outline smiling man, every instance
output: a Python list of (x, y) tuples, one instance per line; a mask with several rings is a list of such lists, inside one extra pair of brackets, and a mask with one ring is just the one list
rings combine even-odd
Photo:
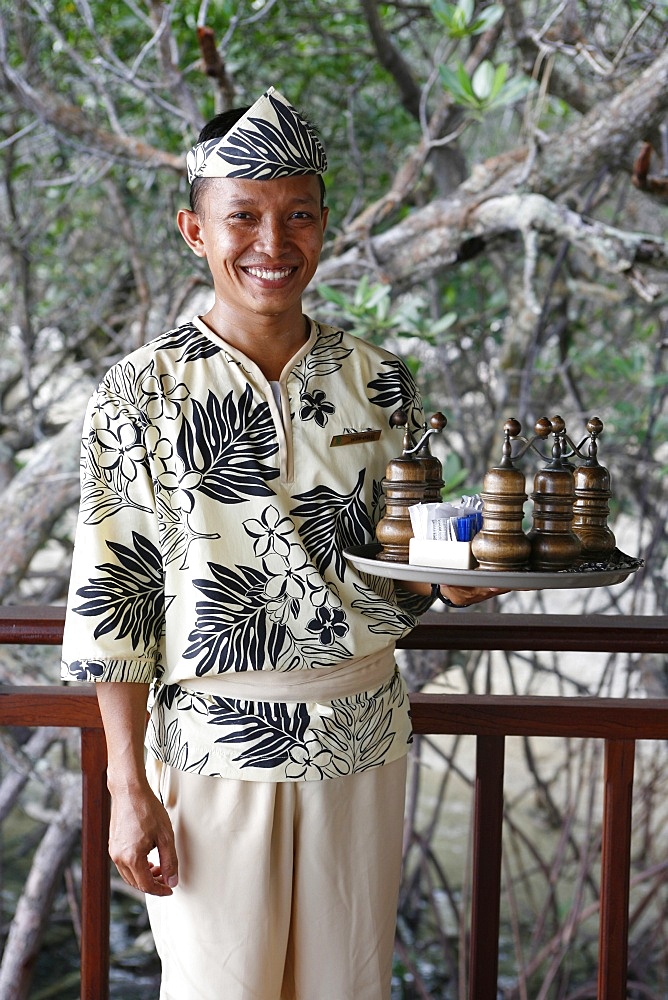
[[(312, 126), (273, 89), (250, 107), (219, 116), (206, 126), (188, 158), (192, 208), (178, 212), (178, 226), (190, 250), (207, 261), (215, 289), (212, 309), (135, 351), (108, 371), (89, 405), (83, 437), (82, 490), (63, 651), (63, 678), (95, 682), (107, 740), (112, 810), (109, 851), (126, 883), (144, 892), (162, 968), (161, 1000), (388, 1000), (401, 856), (406, 756), (411, 737), (408, 696), (394, 660), (395, 641), (412, 628), (431, 600), (385, 579), (361, 575), (344, 561), (343, 548), (371, 541), (381, 512), (381, 483), (387, 463), (401, 448), (388, 416), (401, 405), (415, 430), (423, 424), (419, 393), (400, 359), (303, 315), (301, 298), (318, 265), (328, 213), (324, 203), (325, 152)], [(493, 592), (457, 589), (446, 594), (459, 603), (474, 603)]]
[(310, 327), (302, 312), (301, 296), (316, 271), (322, 247), (328, 209), (322, 205), (320, 186), (315, 175), (278, 178), (264, 183), (243, 178), (210, 179), (197, 197), (197, 211), (179, 211), (177, 222), (184, 238), (194, 252), (207, 260), (214, 282), (215, 300), (211, 309), (202, 319), (211, 329), (225, 331), (225, 339), (261, 367), (267, 378), (278, 380), (285, 365), (308, 339)]

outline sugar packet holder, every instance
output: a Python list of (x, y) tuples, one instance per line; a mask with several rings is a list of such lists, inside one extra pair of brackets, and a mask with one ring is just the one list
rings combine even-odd
[(482, 526), (482, 499), (478, 496), (464, 496), (458, 504), (438, 502), (416, 504), (409, 507), (413, 535), (409, 543), (409, 563), (440, 568), (473, 569), (476, 563), (471, 550), (471, 541)]

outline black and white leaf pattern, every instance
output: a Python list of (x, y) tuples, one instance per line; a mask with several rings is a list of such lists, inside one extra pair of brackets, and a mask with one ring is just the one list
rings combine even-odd
[[(372, 591), (365, 591), (357, 585), (355, 589), (360, 593), (364, 595), (363, 599), (352, 601), (352, 607), (361, 611), (361, 613), (376, 623), (369, 625), (369, 630), (374, 633), (383, 634), (399, 637), (415, 626), (415, 617), (409, 612), (403, 609), (384, 602), (379, 602), (376, 594)], [(424, 602), (426, 598), (420, 598), (420, 595), (410, 595), (417, 597)], [(430, 604), (432, 599), (428, 599)]]
[(371, 402), (388, 409), (392, 412), (401, 407), (407, 412), (410, 426), (415, 429), (421, 425), (416, 415), (421, 414), (422, 408), (421, 400), (413, 379), (404, 363), (398, 359), (383, 361), (383, 371), (379, 371), (376, 378), (369, 383), (369, 389), (374, 390), (376, 395), (370, 397)]
[[(315, 420), (319, 426), (325, 427), (330, 415), (336, 413), (336, 407), (327, 397), (323, 380), (341, 370), (344, 360), (353, 353), (352, 348), (344, 347), (342, 343), (344, 336), (342, 331), (332, 330), (327, 333), (318, 328), (318, 337), (311, 351), (295, 370), (295, 375), (301, 381), (299, 415), (302, 420)], [(314, 380), (319, 380), (316, 387), (311, 386)]]
[(205, 156), (209, 156), (210, 148), (216, 148), (216, 154), (226, 162), (226, 176), (254, 179), (271, 179), (307, 173), (322, 173), (326, 168), (326, 158), (324, 150), (316, 135), (292, 108), (288, 108), (268, 94), (270, 102), (278, 120), (278, 125), (260, 117), (250, 117), (248, 126), (239, 125), (230, 131), (227, 143), (218, 146), (219, 140), (212, 140), (209, 148), (205, 148)]
[(190, 644), (183, 654), (186, 659), (200, 659), (195, 671), (198, 677), (210, 672), (216, 673), (239, 670), (261, 670), (264, 666), (275, 667), (287, 637), (286, 625), (269, 619), (267, 612), (266, 586), (267, 576), (253, 568), (244, 566), (237, 567), (239, 574), (221, 565), (208, 563), (213, 580), (197, 579), (192, 582), (207, 600), (197, 602), (197, 615), (195, 627), (188, 636)]
[(177, 451), (187, 472), (198, 472), (201, 477), (195, 490), (220, 503), (240, 503), (249, 496), (270, 496), (273, 492), (266, 482), (279, 477), (279, 470), (263, 461), (278, 452), (278, 444), (275, 439), (273, 422), (268, 404), (264, 402), (254, 407), (251, 387), (247, 386), (236, 406), (232, 391), (221, 402), (213, 392), (209, 392), (205, 406), (193, 399), (192, 423), (184, 419), (177, 440)]
[(148, 747), (159, 760), (169, 761), (171, 767), (186, 772), (199, 774), (205, 773), (210, 757), (208, 753), (194, 759), (191, 758), (188, 742), (183, 737), (183, 733), (177, 721), (174, 720), (167, 725), (159, 726), (158, 731), (150, 726), (147, 735)]
[[(197, 678), (228, 671), (298, 671), (329, 667), (387, 645), (414, 626), (413, 605), (397, 602), (393, 581), (355, 575), (343, 560), (342, 549), (371, 540), (382, 502), (381, 480), (393, 440), (384, 434), (377, 451), (343, 449), (326, 459), (332, 416), (350, 412), (373, 423), (375, 406), (389, 413), (400, 405), (410, 413), (420, 398), (403, 363), (360, 345), (338, 329), (317, 327), (313, 344), (287, 377), (294, 442), (323, 464), (317, 479), (300, 464), (293, 480), (280, 478), (279, 441), (270, 406), (253, 372), (194, 323), (168, 332), (111, 369), (96, 397), (84, 446), (83, 546), (88, 536), (104, 554), (93, 570), (81, 563), (73, 590), (78, 596), (69, 612), (79, 623), (64, 676), (89, 680), (159, 681), (148, 739), (152, 751), (173, 766), (203, 774), (234, 774), (254, 767), (269, 780), (315, 780), (360, 771), (395, 758), (411, 732), (402, 684), (315, 707), (221, 700), (197, 691)], [(175, 614), (169, 593), (188, 591), (184, 605), (196, 607), (190, 618)]]
[(165, 566), (180, 559), (182, 569), (187, 568), (187, 558), (191, 544), (198, 539), (214, 539), (220, 537), (220, 533), (206, 533), (195, 530), (191, 525), (189, 517), (179, 510), (174, 510), (170, 504), (165, 502), (162, 495), (158, 494), (156, 498), (156, 508), (159, 520), (159, 533), (161, 549)]
[(155, 344), (162, 349), (172, 350), (181, 352), (177, 357), (176, 361), (188, 363), (206, 359), (214, 356), (223, 350), (223, 344), (217, 344), (212, 337), (208, 337), (192, 324), (186, 324), (156, 338)]
[(151, 508), (134, 500), (131, 494), (132, 483), (122, 475), (120, 467), (112, 469), (101, 469), (96, 458), (96, 449), (90, 447), (86, 462), (86, 472), (81, 491), (81, 512), (85, 523), (95, 525), (129, 507), (151, 514)]
[(284, 581), (290, 580), (290, 567), (285, 563), (285, 575), (262, 572), (247, 566), (237, 566), (235, 570), (210, 562), (211, 579), (195, 579), (193, 584), (207, 600), (197, 602), (195, 627), (188, 636), (189, 644), (183, 655), (187, 659), (198, 659), (197, 676), (228, 671), (272, 669), (279, 667), (283, 670), (305, 669), (332, 665), (351, 656), (351, 652), (342, 641), (349, 631), (344, 614), (337, 609), (313, 608), (312, 627), (305, 630), (305, 635), (297, 640), (289, 624), (301, 611), (302, 601), (293, 599), (289, 592), (284, 592)]
[(323, 732), (319, 734), (322, 745), (331, 750), (333, 763), (339, 774), (358, 773), (384, 763), (394, 738), (393, 725), (393, 710), (381, 696), (370, 698), (364, 694), (334, 701), (331, 714), (323, 718)]
[(319, 336), (310, 353), (304, 358), (300, 367), (296, 372), (306, 383), (313, 378), (323, 378), (334, 374), (341, 369), (343, 363), (353, 352), (352, 348), (343, 346), (344, 333), (339, 330), (332, 330), (326, 333), (319, 327)]
[(118, 563), (105, 563), (96, 567), (101, 575), (91, 578), (87, 586), (77, 589), (77, 595), (87, 600), (73, 609), (79, 615), (101, 618), (94, 631), (94, 638), (113, 632), (117, 640), (129, 635), (133, 649), (155, 646), (162, 633), (165, 604), (163, 572), (160, 553), (150, 540), (136, 532), (132, 532), (133, 549), (119, 543), (108, 541), (107, 546), (116, 557)]
[(343, 581), (346, 565), (342, 552), (344, 548), (365, 543), (373, 536), (373, 525), (362, 498), (362, 491), (366, 470), (359, 471), (356, 487), (349, 494), (339, 494), (329, 487), (320, 486), (301, 494), (295, 494), (294, 499), (302, 502), (291, 510), (291, 515), (302, 520), (300, 534), (310, 557), (322, 574), (333, 561), (337, 577)]
[(273, 768), (283, 764), (288, 760), (290, 750), (302, 744), (309, 725), (310, 718), (305, 703), (298, 703), (291, 712), (284, 703), (247, 702), (215, 698), (209, 712), (209, 721), (213, 726), (229, 727), (230, 731), (215, 740), (220, 744), (242, 744), (246, 747), (234, 758), (243, 767)]

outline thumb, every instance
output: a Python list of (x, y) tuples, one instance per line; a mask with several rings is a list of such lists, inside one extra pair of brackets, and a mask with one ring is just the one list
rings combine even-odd
[(178, 884), (178, 861), (173, 833), (170, 828), (168, 835), (159, 841), (157, 845), (159, 858), (160, 872), (163, 882), (172, 889)]

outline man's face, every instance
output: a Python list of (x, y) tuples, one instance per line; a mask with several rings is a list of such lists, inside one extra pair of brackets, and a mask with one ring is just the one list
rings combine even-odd
[(321, 209), (320, 185), (316, 176), (307, 175), (264, 181), (230, 178), (210, 179), (199, 195), (198, 214), (183, 212), (179, 214), (179, 226), (184, 237), (196, 254), (206, 258), (214, 281), (216, 304), (228, 318), (241, 322), (250, 315), (279, 316), (301, 311), (301, 295), (316, 271), (322, 247), (328, 209)]

